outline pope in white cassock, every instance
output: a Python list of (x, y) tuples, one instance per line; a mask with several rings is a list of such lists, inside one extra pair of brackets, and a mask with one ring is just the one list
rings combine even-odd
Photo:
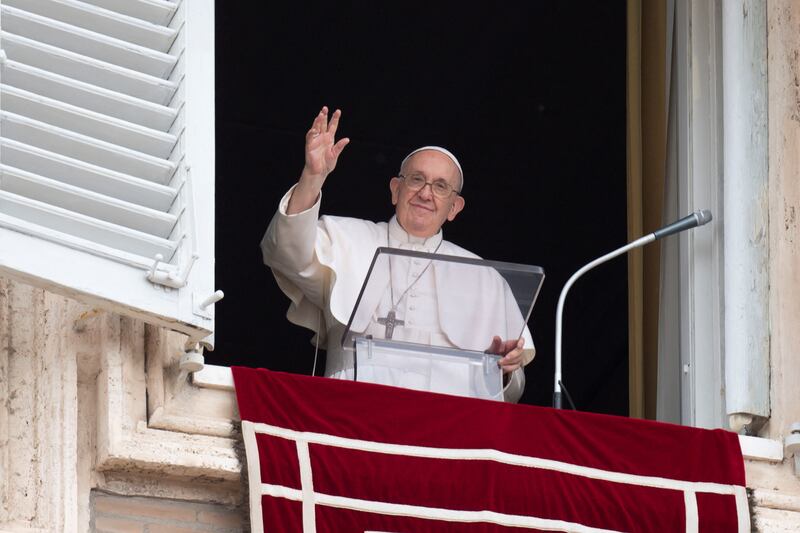
[[(283, 197), (261, 243), (264, 263), (271, 267), (278, 285), (291, 301), (287, 317), (292, 322), (315, 331), (321, 344), (327, 347), (326, 377), (347, 377), (349, 360), (341, 346), (341, 339), (376, 249), (387, 246), (401, 249), (477, 258), (475, 254), (443, 239), (441, 228), (445, 221), (452, 221), (464, 207), (462, 169), (454, 155), (440, 147), (424, 147), (414, 151), (402, 161), (399, 175), (390, 179), (389, 187), (396, 214), (389, 222), (378, 223), (352, 218), (319, 216), (322, 186), (350, 139), (334, 140), (341, 114), (337, 109), (329, 120), (327, 107), (323, 107), (306, 135), (304, 168), (298, 181)], [(459, 346), (460, 339), (476, 336), (475, 324), (442, 315), (447, 312), (445, 305), (439, 305), (434, 268), (422, 264), (394, 273), (390, 285), (397, 288), (383, 294), (368, 329), (377, 329), (396, 340), (470, 349), (475, 347)], [(504, 397), (506, 401), (518, 402), (525, 385), (524, 366), (533, 359), (535, 352), (529, 331), (526, 326), (521, 338), (495, 330), (477, 333), (486, 336), (486, 351), (503, 356), (499, 361), (504, 374)], [(503, 318), (509, 307), (507, 294), (501, 289), (475, 295), (473, 309)], [(464, 286), (464, 292), (482, 292), (476, 287)]]

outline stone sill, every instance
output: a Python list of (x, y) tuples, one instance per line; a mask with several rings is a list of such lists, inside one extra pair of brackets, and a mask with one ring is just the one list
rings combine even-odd
[(779, 463), (783, 461), (784, 457), (782, 443), (777, 440), (765, 438), (749, 436), (739, 435), (739, 439), (743, 457), (747, 460)]
[(234, 392), (234, 384), (232, 374), (229, 367), (214, 365), (205, 365), (203, 369), (192, 374), (192, 383), (197, 387), (231, 391)]

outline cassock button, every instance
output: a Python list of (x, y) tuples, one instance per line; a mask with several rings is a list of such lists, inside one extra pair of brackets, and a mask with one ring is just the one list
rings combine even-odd
[(409, 309), (413, 311), (416, 309), (416, 306), (412, 305), (408, 307), (410, 308)]

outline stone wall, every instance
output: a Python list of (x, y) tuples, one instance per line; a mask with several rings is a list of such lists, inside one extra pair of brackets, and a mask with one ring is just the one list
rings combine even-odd
[(100, 533), (239, 533), (243, 531), (243, 518), (241, 510), (218, 504), (197, 503), (159, 498), (135, 497), (125, 497), (94, 491), (91, 496), (92, 519), (91, 530)]
[(177, 368), (185, 337), (117, 314), (95, 309), (41, 289), (0, 277), (0, 532), (77, 532), (90, 530), (92, 491), (96, 489), (120, 496), (140, 496), (217, 505), (245, 514), (234, 422), (238, 417), (232, 392), (195, 388)]
[[(761, 435), (782, 445), (792, 423), (800, 422), (800, 388), (797, 383), (800, 372), (800, 251), (800, 234), (797, 227), (800, 214), (800, 3), (795, 0), (768, 0), (768, 41), (769, 155), (770, 313), (771, 417)], [(781, 462), (749, 461), (746, 466), (748, 486), (753, 489), (753, 501), (756, 506), (755, 521), (760, 531), (800, 531), (800, 481), (791, 456), (785, 456)]]

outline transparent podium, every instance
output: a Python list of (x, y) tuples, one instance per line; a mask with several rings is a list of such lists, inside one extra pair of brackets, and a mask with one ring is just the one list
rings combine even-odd
[(544, 278), (544, 272), (540, 267), (383, 247), (377, 249), (342, 338), (346, 369), (342, 375), (353, 380), (470, 397), (503, 400), (503, 375), (498, 363), (505, 344), (527, 336), (526, 346), (530, 347), (530, 335), (526, 326)]

